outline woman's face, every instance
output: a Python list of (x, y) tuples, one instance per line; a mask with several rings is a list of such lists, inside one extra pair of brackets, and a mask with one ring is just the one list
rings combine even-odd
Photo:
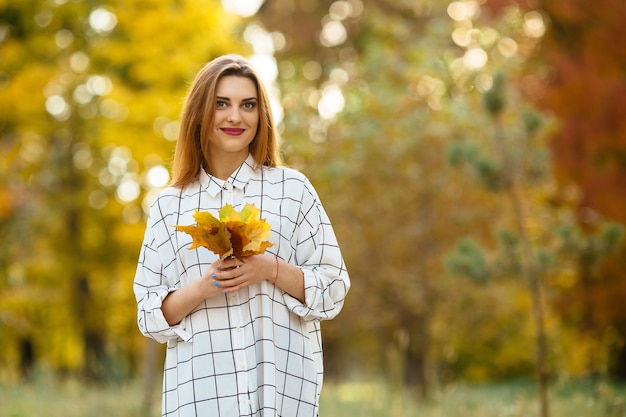
[(259, 122), (258, 98), (255, 83), (248, 78), (240, 76), (224, 76), (218, 82), (216, 92), (214, 127), (210, 136), (210, 150), (213, 155), (231, 156), (242, 156), (245, 160), (249, 151), (249, 146), (256, 134)]

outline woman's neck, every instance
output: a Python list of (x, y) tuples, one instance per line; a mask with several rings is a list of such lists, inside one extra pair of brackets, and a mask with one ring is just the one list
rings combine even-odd
[(247, 157), (247, 153), (245, 156), (239, 155), (213, 155), (210, 162), (208, 172), (213, 176), (222, 180), (227, 180), (236, 169), (244, 162)]

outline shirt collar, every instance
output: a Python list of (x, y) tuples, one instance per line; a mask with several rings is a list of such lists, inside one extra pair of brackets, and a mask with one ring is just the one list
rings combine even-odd
[(203, 189), (206, 189), (209, 194), (214, 197), (220, 192), (228, 187), (231, 187), (243, 190), (249, 181), (251, 179), (257, 165), (251, 154), (249, 154), (245, 161), (232, 173), (228, 179), (224, 181), (209, 174), (202, 168), (199, 175), (199, 180)]

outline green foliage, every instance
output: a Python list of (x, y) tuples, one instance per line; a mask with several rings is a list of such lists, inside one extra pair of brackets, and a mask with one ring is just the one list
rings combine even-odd
[(494, 160), (486, 158), (479, 158), (474, 165), (478, 177), (487, 189), (493, 192), (496, 192), (506, 187), (507, 183), (507, 177), (503, 175), (503, 171)]
[(507, 104), (506, 91), (507, 84), (505, 75), (503, 71), (497, 71), (493, 78), (493, 83), (490, 89), (483, 94), (483, 104), (487, 112), (493, 117), (497, 116), (503, 112)]
[(520, 257), (520, 239), (518, 234), (512, 230), (507, 228), (501, 228), (496, 231), (498, 245), (497, 256), (494, 262), (494, 269), (497, 271), (498, 275), (505, 276), (520, 276), (521, 272)]
[(581, 254), (585, 259), (585, 263), (595, 267), (602, 259), (618, 250), (623, 241), (624, 235), (624, 227), (620, 224), (612, 222), (606, 222), (601, 224), (600, 228), (595, 233), (591, 232), (585, 232), (579, 227), (573, 224), (568, 224), (563, 226), (558, 229), (559, 243), (558, 253), (566, 257), (575, 257)]
[(458, 167), (462, 164), (469, 163), (475, 163), (480, 156), (480, 150), (478, 146), (470, 140), (464, 140), (460, 141), (454, 141), (450, 143), (447, 153), (447, 162), (454, 167)]
[(599, 241), (599, 245), (603, 254), (606, 255), (611, 254), (618, 250), (619, 246), (623, 242), (624, 238), (624, 226), (618, 223), (612, 222), (608, 222), (603, 224), (598, 237)]
[(557, 266), (556, 261), (554, 255), (551, 251), (546, 248), (539, 248), (536, 252), (536, 262), (538, 269), (539, 273), (543, 274), (551, 270), (556, 266)]
[(445, 263), (449, 271), (454, 274), (464, 275), (472, 279), (481, 284), (485, 284), (489, 275), (486, 258), (483, 251), (473, 239), (467, 238), (459, 241), (454, 252), (445, 258)]
[(540, 129), (544, 123), (544, 117), (535, 110), (530, 106), (525, 106), (522, 112), (521, 117), (523, 123), (524, 129), (528, 137), (532, 137), (532, 136), (540, 131)]
[(497, 232), (498, 240), (505, 253), (510, 254), (514, 252), (519, 248), (520, 242), (519, 236), (513, 231), (509, 229), (499, 229)]

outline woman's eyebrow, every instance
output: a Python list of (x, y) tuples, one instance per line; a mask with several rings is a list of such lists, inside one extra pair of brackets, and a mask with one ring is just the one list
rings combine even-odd
[[(257, 98), (255, 97), (252, 97), (248, 98), (242, 99), (242, 102), (255, 101), (257, 101)], [(230, 101), (232, 100), (228, 97), (217, 96), (217, 99), (226, 101)]]

